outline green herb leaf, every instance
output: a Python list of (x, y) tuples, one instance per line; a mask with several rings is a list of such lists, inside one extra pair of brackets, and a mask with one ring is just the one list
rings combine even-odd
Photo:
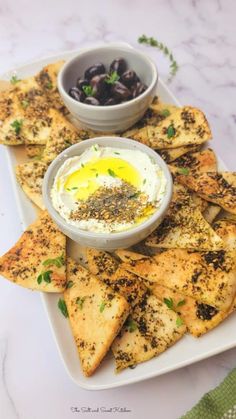
[(119, 155), (121, 154), (118, 152), (114, 152), (114, 154)]
[(10, 83), (14, 85), (20, 81), (22, 80), (20, 79), (18, 79), (17, 75), (13, 75), (10, 80)]
[(116, 176), (115, 172), (111, 169), (109, 167), (108, 172), (108, 174), (113, 177), (117, 177)]
[(38, 285), (39, 284), (43, 283), (41, 282), (44, 281), (47, 283), (51, 283), (51, 277), (52, 271), (50, 270), (48, 271), (42, 272), (37, 278)]
[(93, 149), (96, 151), (98, 151), (98, 147), (95, 145), (94, 144)]
[(86, 298), (87, 297), (77, 297), (76, 302), (76, 303), (78, 306), (80, 310), (82, 310), (84, 302)]
[(51, 275), (52, 271), (47, 271), (43, 273), (43, 280), (47, 283), (51, 283)]
[(177, 307), (179, 307), (185, 305), (186, 301), (185, 300), (181, 300), (177, 303)]
[(158, 41), (152, 37), (148, 37), (145, 35), (143, 35), (138, 38), (138, 42), (141, 44), (143, 44), (158, 48), (159, 50), (163, 52), (164, 56), (165, 54), (168, 58), (170, 62), (170, 75), (168, 79), (168, 81), (171, 81), (176, 74), (179, 68), (177, 63), (173, 55), (167, 46), (166, 46), (161, 42)]
[(17, 136), (18, 135), (19, 135), (20, 132), (23, 124), (23, 120), (15, 120), (10, 124), (11, 126), (14, 130)]
[(168, 117), (170, 115), (170, 111), (168, 109), (164, 109), (161, 111), (161, 115), (165, 117)]
[(175, 129), (173, 125), (174, 124), (172, 124), (168, 126), (167, 131), (167, 135), (168, 139), (169, 139), (175, 135)]
[(68, 281), (66, 285), (66, 289), (70, 289), (74, 284), (74, 282), (70, 280), (71, 281)]
[(143, 185), (146, 184), (146, 179), (143, 180)]
[(81, 162), (81, 166), (83, 169), (85, 165), (82, 163)]
[(37, 278), (37, 283), (40, 285), (43, 279), (43, 277), (41, 273)]
[(88, 85), (86, 85), (82, 87), (83, 90), (86, 96), (93, 96), (94, 94), (94, 92), (92, 86)]
[(65, 264), (64, 256), (62, 253), (62, 255), (56, 258), (52, 259), (48, 259), (43, 262), (43, 265), (46, 266), (54, 265), (58, 267), (59, 268)]
[(105, 80), (105, 81), (107, 84), (111, 84), (111, 85), (113, 84), (120, 79), (120, 77), (116, 71), (114, 71), (108, 75)]
[(102, 313), (104, 311), (106, 304), (106, 302), (102, 302), (99, 308), (100, 313)]
[(189, 169), (184, 167), (180, 168), (179, 167), (178, 171), (180, 174), (185, 175), (189, 175)]
[(60, 298), (58, 302), (58, 307), (61, 312), (66, 319), (68, 316), (68, 312), (67, 307), (65, 301), (65, 300)]
[(164, 298), (163, 300), (166, 305), (170, 310), (174, 310), (174, 303), (172, 298)]
[(141, 192), (137, 191), (139, 192), (134, 193), (134, 194), (129, 196), (130, 199), (134, 199), (140, 196)]
[(176, 326), (179, 327), (183, 325), (185, 323), (183, 321), (179, 316), (176, 320)]
[(72, 144), (70, 140), (69, 139), (65, 139), (64, 142), (67, 147), (71, 146)]
[(137, 328), (137, 324), (134, 320), (130, 318), (129, 320), (128, 318), (127, 325), (128, 330), (130, 333), (134, 332)]
[(96, 173), (96, 177), (98, 177), (98, 173)]
[(47, 85), (45, 85), (47, 89), (52, 89), (53, 87), (53, 85), (51, 81), (47, 81), (49, 82), (45, 84)]
[(29, 101), (27, 100), (22, 100), (21, 104), (24, 109), (28, 109), (27, 108), (29, 105)]

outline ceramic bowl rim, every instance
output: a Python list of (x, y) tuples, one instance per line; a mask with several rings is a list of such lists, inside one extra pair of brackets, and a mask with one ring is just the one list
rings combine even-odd
[[(60, 226), (74, 235), (78, 235), (82, 238), (99, 238), (107, 240), (122, 239), (126, 239), (136, 234), (153, 225), (166, 211), (169, 205), (172, 195), (173, 183), (171, 175), (167, 165), (161, 157), (153, 150), (145, 145), (131, 139), (120, 137), (101, 136), (80, 142), (69, 147), (57, 156), (55, 160), (50, 164), (44, 177), (43, 184), (43, 200), (45, 206), (56, 222)], [(161, 168), (164, 172), (167, 181), (166, 192), (159, 208), (146, 220), (142, 223), (125, 231), (108, 233), (94, 232), (81, 229), (68, 223), (64, 219), (56, 210), (53, 206), (50, 195), (49, 186), (53, 181), (59, 169), (66, 159), (74, 156), (73, 152), (78, 149), (78, 155), (82, 154), (85, 150), (96, 143), (101, 146), (103, 146), (103, 142), (110, 142), (110, 145), (105, 144), (104, 147), (111, 147), (114, 140), (122, 141), (127, 146), (126, 149), (137, 149), (147, 153)], [(116, 145), (113, 147), (122, 147), (122, 143), (121, 145)], [(87, 147), (83, 147), (85, 143)], [(71, 151), (72, 155), (68, 155)]]
[[(158, 80), (158, 72), (155, 64), (153, 60), (148, 56), (144, 53), (134, 48), (127, 47), (123, 46), (113, 46), (105, 45), (103, 46), (90, 48), (85, 51), (83, 51), (72, 58), (65, 63), (60, 70), (57, 77), (57, 82), (59, 91), (62, 97), (65, 96), (67, 101), (73, 106), (76, 106), (81, 109), (87, 110), (91, 109), (95, 110), (99, 112), (106, 111), (113, 109), (116, 110), (120, 109), (124, 109), (130, 106), (139, 102), (151, 93), (156, 84)], [(150, 69), (151, 76), (151, 82), (145, 91), (141, 95), (126, 102), (119, 104), (107, 106), (90, 105), (82, 102), (78, 102), (72, 98), (66, 90), (63, 81), (65, 74), (68, 70), (78, 60), (78, 56), (82, 58), (87, 55), (93, 52), (96, 53), (97, 50), (102, 50), (105, 49), (113, 49), (119, 51), (125, 51), (134, 54), (140, 58), (147, 63)]]

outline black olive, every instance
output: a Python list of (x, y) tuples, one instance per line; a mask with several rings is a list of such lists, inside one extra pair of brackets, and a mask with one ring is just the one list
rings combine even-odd
[(83, 87), (88, 85), (89, 83), (89, 81), (85, 79), (81, 78), (78, 78), (77, 81), (77, 86), (81, 91), (83, 88)]
[(102, 63), (99, 63), (95, 64), (90, 67), (85, 71), (84, 76), (85, 79), (90, 80), (96, 75), (105, 73), (105, 68), (103, 64)]
[(142, 94), (147, 88), (148, 87), (143, 84), (144, 83), (138, 82), (132, 89), (132, 94), (133, 98), (135, 98)]
[(106, 77), (107, 79), (107, 74), (102, 74), (94, 76), (91, 80), (90, 83), (91, 87), (92, 85), (93, 92), (93, 96), (95, 96), (97, 98), (102, 98), (106, 96), (107, 96), (108, 90), (109, 89), (108, 85), (105, 81)]
[(118, 75), (120, 75), (122, 74), (126, 71), (127, 65), (126, 61), (122, 58), (117, 58), (111, 63), (110, 68), (110, 72), (116, 71)]
[(95, 106), (99, 106), (100, 104), (99, 100), (94, 97), (90, 96), (87, 96), (85, 100), (84, 99), (84, 103)]
[(114, 98), (111, 97), (107, 99), (103, 102), (104, 107), (105, 106), (112, 106), (117, 104), (116, 100)]
[(85, 96), (84, 92), (79, 89), (75, 86), (76, 87), (72, 87), (69, 91), (69, 95), (74, 99), (80, 102), (83, 102), (85, 98)]
[(120, 81), (125, 85), (129, 87), (135, 83), (139, 82), (139, 79), (135, 71), (131, 70), (126, 70), (122, 75)]
[(131, 93), (129, 89), (126, 86), (119, 82), (115, 82), (112, 86), (111, 91), (112, 95), (119, 100), (125, 100), (131, 97)]

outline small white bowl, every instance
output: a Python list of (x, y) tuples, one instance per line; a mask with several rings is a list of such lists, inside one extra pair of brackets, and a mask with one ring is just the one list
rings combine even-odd
[[(62, 232), (67, 236), (86, 247), (93, 247), (99, 249), (110, 251), (120, 248), (127, 248), (141, 241), (154, 231), (157, 226), (161, 223), (168, 208), (172, 194), (172, 178), (167, 165), (161, 157), (154, 151), (150, 148), (133, 140), (119, 137), (100, 137), (92, 139), (86, 140), (72, 146), (62, 152), (51, 164), (48, 169), (44, 178), (43, 187), (43, 197), (44, 203), (49, 213)], [(142, 223), (135, 227), (125, 231), (114, 233), (96, 233), (80, 229), (67, 223), (53, 207), (50, 194), (54, 179), (60, 167), (66, 159), (80, 155), (94, 144), (97, 144), (103, 147), (123, 148), (124, 149), (139, 150), (149, 155), (154, 162), (160, 166), (164, 173), (167, 180), (166, 193), (160, 206), (151, 217)]]
[[(74, 58), (66, 62), (60, 71), (58, 77), (58, 88), (63, 101), (73, 116), (80, 122), (81, 126), (97, 131), (110, 132), (120, 132), (126, 130), (138, 121), (143, 115), (152, 101), (155, 95), (158, 78), (157, 70), (155, 65), (149, 57), (134, 48), (122, 46), (107, 46), (93, 48), (80, 53)], [(123, 103), (111, 106), (94, 106), (78, 102), (71, 97), (68, 93), (71, 87), (76, 85), (76, 81), (79, 77), (83, 77), (85, 69), (98, 62), (103, 63), (107, 69), (111, 62), (117, 57), (122, 57), (127, 61), (128, 67), (134, 70), (140, 78), (142, 82), (148, 86), (145, 92), (136, 98)]]

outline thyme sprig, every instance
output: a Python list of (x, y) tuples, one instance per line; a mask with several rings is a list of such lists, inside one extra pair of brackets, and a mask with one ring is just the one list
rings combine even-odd
[(179, 68), (179, 67), (172, 53), (167, 46), (163, 44), (163, 43), (156, 40), (156, 39), (152, 37), (148, 37), (144, 34), (138, 38), (138, 42), (141, 44), (145, 44), (157, 48), (162, 52), (169, 58), (170, 64), (170, 75), (168, 79), (169, 83), (171, 81), (176, 74)]

